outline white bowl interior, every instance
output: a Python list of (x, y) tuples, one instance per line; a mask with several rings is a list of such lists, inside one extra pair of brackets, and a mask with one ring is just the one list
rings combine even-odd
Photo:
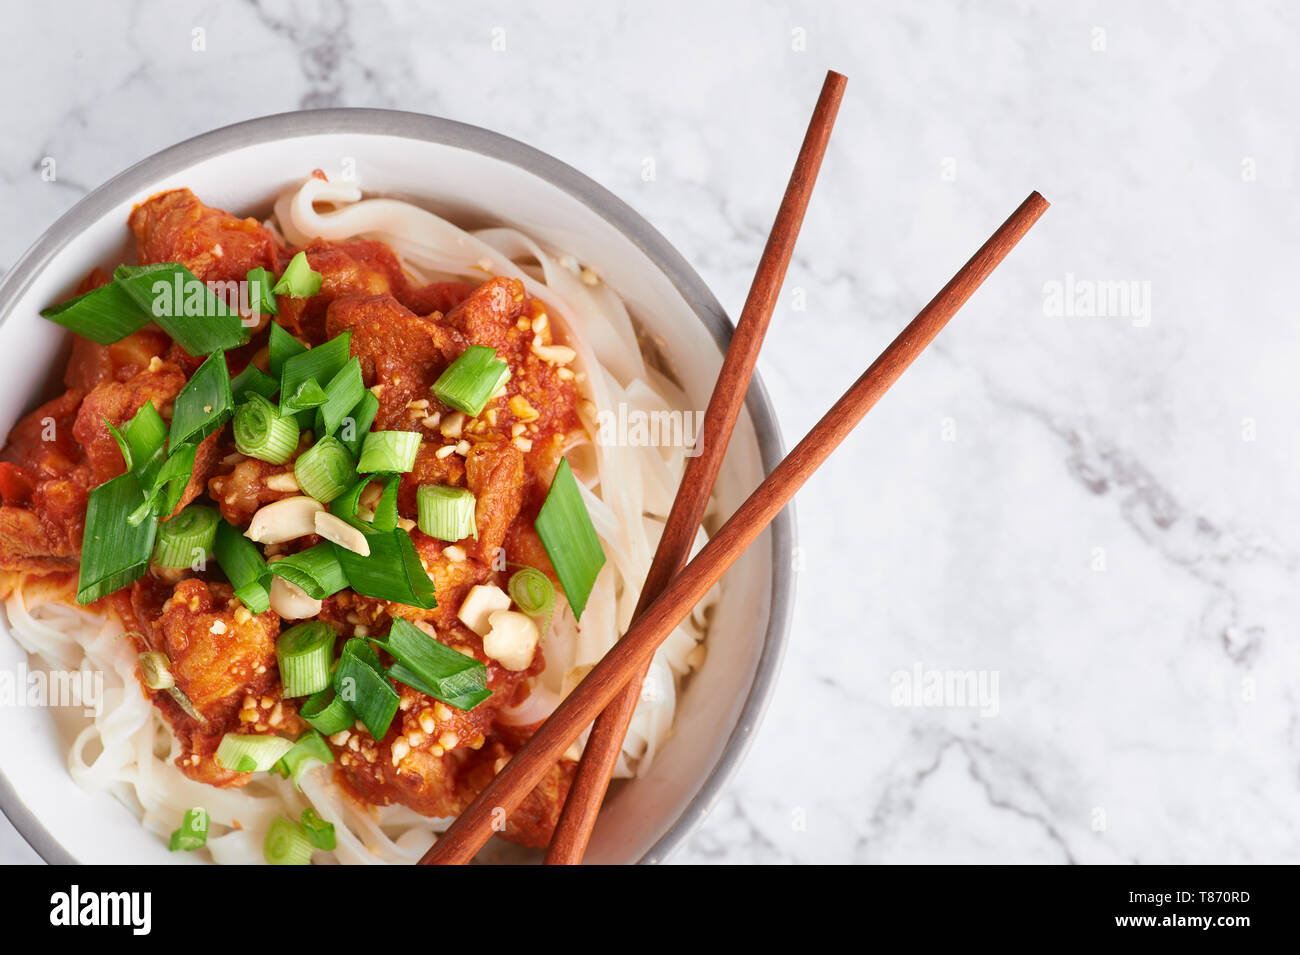
[[(319, 166), (332, 177), (351, 167), (364, 190), (405, 195), (438, 211), (471, 216), (474, 222), (510, 224), (589, 263), (623, 296), (636, 319), (666, 343), (666, 352), (695, 409), (703, 409), (721, 360), (718, 345), (682, 293), (640, 246), (599, 214), (559, 186), (512, 163), (456, 146), (393, 135), (328, 133), (244, 145), (169, 171), (90, 221), (57, 252), (14, 301), (0, 304), (8, 314), (0, 328), (0, 380), (7, 382), (0, 403), (0, 428), (7, 429), (57, 383), (65, 337), (61, 329), (39, 318), (37, 310), (64, 297), (94, 265), (113, 266), (128, 248), (125, 221), (132, 205), (163, 189), (187, 185), (206, 202), (241, 214), (264, 213), (275, 193)], [(724, 753), (749, 694), (763, 647), (772, 595), (773, 548), (767, 535), (729, 572), (711, 630), (706, 664), (689, 682), (679, 702), (674, 734), (646, 775), (618, 789), (602, 814), (587, 856), (591, 862), (616, 863), (641, 860), (680, 819)], [(84, 793), (70, 778), (64, 764), (75, 715), (52, 720), (50, 710), (15, 708), (5, 714), (6, 731), (0, 734), (0, 767), (19, 798), (58, 844), (80, 862), (103, 863), (178, 861), (108, 793)], [(716, 490), (722, 515), (732, 512), (765, 474), (754, 424), (747, 411), (740, 421)], [(12, 673), (26, 657), (14, 641), (0, 639), (0, 665)]]

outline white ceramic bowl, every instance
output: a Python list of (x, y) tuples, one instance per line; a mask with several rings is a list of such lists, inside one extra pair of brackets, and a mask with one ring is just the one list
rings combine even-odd
[[(125, 219), (134, 204), (163, 189), (188, 186), (207, 203), (242, 214), (265, 213), (274, 194), (319, 166), (331, 176), (352, 170), (365, 190), (410, 198), (464, 224), (510, 224), (587, 262), (624, 298), (636, 319), (659, 338), (695, 409), (705, 405), (732, 325), (702, 280), (658, 232), (620, 200), (573, 169), (525, 145), (479, 128), (423, 115), (379, 110), (321, 110), (272, 116), (224, 128), (181, 143), (141, 162), (88, 195), (44, 234), (0, 283), (0, 428), (5, 432), (58, 382), (65, 333), (38, 316), (39, 309), (66, 296), (93, 266), (119, 263), (129, 247)], [(620, 787), (602, 813), (586, 859), (597, 863), (656, 862), (682, 842), (708, 810), (744, 754), (774, 685), (788, 627), (793, 590), (793, 520), (788, 510), (731, 571), (712, 625), (707, 662), (686, 686), (677, 711), (675, 732), (646, 776)], [(83, 792), (64, 768), (71, 729), (47, 709), (15, 708), (4, 714), (0, 742), (0, 807), (47, 862), (169, 862), (177, 859), (109, 794)], [(782, 455), (777, 423), (760, 383), (755, 378), (716, 490), (723, 515), (733, 511)], [(0, 638), (0, 666), (14, 673), (26, 656), (7, 634)]]

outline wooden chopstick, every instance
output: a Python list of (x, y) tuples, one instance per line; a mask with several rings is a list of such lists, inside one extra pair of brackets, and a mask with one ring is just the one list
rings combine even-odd
[[(694, 456), (689, 459), (634, 612), (633, 621), (659, 596), (665, 586), (685, 566), (706, 510), (774, 310), (830, 136), (847, 81), (842, 74), (828, 71), (788, 184), (708, 403)], [(638, 702), (648, 669), (648, 663), (595, 721), (546, 856), (547, 864), (580, 864)]]
[(654, 651), (763, 530), (1000, 263), (1049, 206), (1036, 191), (1026, 199), (781, 462), (637, 620), (624, 635), (420, 860), (421, 864), (458, 864), (468, 862), (492, 834), (495, 815), (511, 813), (585, 728), (652, 659)]

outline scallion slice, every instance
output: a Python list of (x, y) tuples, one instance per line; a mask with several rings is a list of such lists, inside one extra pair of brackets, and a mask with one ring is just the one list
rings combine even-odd
[(390, 678), (438, 699), (457, 709), (470, 711), (492, 696), (492, 691), (484, 687), (471, 687), (461, 691), (439, 689), (439, 683), (430, 683), (422, 672), (397, 661), (387, 672)]
[(372, 528), (378, 532), (388, 532), (396, 529), (399, 516), (397, 505), (397, 495), (400, 485), (400, 475), (387, 475), (383, 480), (383, 490), (374, 508), (374, 516), (371, 522)]
[(310, 865), (314, 846), (305, 832), (298, 824), (283, 816), (277, 816), (272, 822), (264, 839), (263, 852), (266, 863), (273, 865)]
[(316, 729), (311, 729), (299, 736), (292, 749), (277, 763), (277, 768), (294, 781), (295, 788), (299, 788), (299, 781), (302, 774), (312, 767), (314, 760), (321, 764), (329, 764), (334, 762), (334, 757), (321, 734)]
[(219, 519), (219, 513), (213, 508), (192, 503), (176, 515), (160, 523), (152, 559), (157, 566), (165, 568), (184, 568), (199, 569), (212, 552)]
[(562, 459), (535, 523), (535, 528), (552, 563), (575, 618), (580, 619), (597, 576), (606, 559), (577, 483), (567, 459)]
[(358, 516), (361, 495), (374, 479), (367, 477), (363, 477), (330, 503), (329, 509), (332, 514), (350, 522), (364, 527), (365, 523)]
[(175, 686), (175, 679), (170, 669), (170, 660), (166, 654), (158, 651), (150, 651), (139, 654), (138, 659), (143, 682), (149, 689), (160, 690), (169, 690)]
[(356, 481), (357, 475), (352, 457), (345, 446), (334, 436), (325, 436), (295, 460), (294, 474), (299, 486), (304, 493), (323, 503), (328, 503), (346, 491)]
[(400, 663), (396, 663), (387, 670), (390, 679), (411, 687), (427, 695), (436, 696), (452, 708), (468, 712), (492, 696), (492, 691), (486, 689), (470, 691), (460, 696), (438, 696), (433, 687), (425, 681), (421, 675)]
[(269, 607), (269, 590), (270, 572), (257, 546), (238, 529), (223, 519), (217, 525), (213, 547), (215, 558), (234, 589), (236, 597), (254, 614), (264, 613)]
[(161, 515), (170, 515), (176, 509), (193, 472), (197, 450), (196, 443), (187, 442), (177, 447), (169, 448), (169, 455), (154, 475), (150, 485), (142, 485), (144, 498), (127, 517), (127, 522), (136, 527), (143, 522)]
[(233, 397), (230, 378), (224, 354), (218, 351), (213, 353), (203, 362), (177, 396), (174, 403), (169, 442), (170, 449), (191, 441), (200, 441), (218, 429), (233, 413)]
[(354, 458), (359, 457), (366, 436), (369, 432), (377, 414), (379, 406), (378, 398), (371, 391), (367, 390), (353, 409), (343, 418), (338, 435), (347, 447)]
[(179, 262), (141, 266), (119, 266), (114, 272), (114, 282), (122, 287), (187, 354), (194, 357), (240, 346), (249, 342), (250, 333), (237, 311), (227, 306), (217, 294)]
[(148, 310), (140, 307), (120, 283), (112, 282), (61, 303), (41, 310), (41, 316), (101, 345), (112, 344), (138, 331), (154, 319)]
[(122, 453), (126, 470), (134, 474), (142, 489), (151, 488), (155, 477), (165, 458), (164, 450), (168, 428), (155, 408), (151, 400), (147, 400), (126, 425), (119, 429), (106, 419), (104, 421)]
[(275, 645), (282, 685), (282, 695), (286, 698), (305, 697), (321, 691), (330, 685), (335, 641), (338, 633), (328, 623), (313, 619), (296, 625), (280, 634)]
[(356, 717), (352, 710), (331, 686), (309, 698), (300, 708), (299, 715), (310, 725), (325, 736), (331, 736), (354, 725)]
[(509, 377), (510, 371), (507, 362), (496, 359), (495, 349), (484, 346), (471, 345), (441, 374), (432, 387), (433, 394), (445, 404), (472, 416), (479, 415), (492, 395)]
[(314, 599), (323, 599), (348, 587), (349, 581), (336, 555), (336, 550), (343, 550), (327, 542), (323, 542), (269, 564), (270, 572), (296, 585)]
[(312, 269), (304, 252), (300, 251), (293, 256), (279, 280), (272, 289), (274, 294), (300, 298), (313, 296), (319, 292), (322, 282), (322, 275)]
[(538, 621), (541, 630), (544, 634), (548, 628), (555, 604), (555, 590), (550, 578), (539, 569), (526, 566), (514, 573), (508, 583), (508, 592), (511, 598), (525, 614)]
[(282, 411), (287, 414), (313, 410), (324, 404), (327, 396), (318, 382), (314, 379), (306, 379), (298, 384), (292, 393), (282, 392), (280, 402)]
[(350, 411), (355, 408), (367, 391), (364, 386), (359, 358), (352, 357), (324, 388), (325, 400), (317, 409), (316, 420), (316, 431), (319, 436), (333, 435)]
[(168, 428), (151, 401), (147, 399), (131, 419), (119, 430), (105, 420), (123, 455), (126, 468), (134, 473), (143, 487), (149, 483), (163, 460)]
[(279, 381), (250, 362), (232, 381), (231, 387), (234, 398), (238, 400), (248, 394), (257, 394), (268, 399), (272, 398), (279, 390)]
[(235, 410), (232, 428), (236, 447), (241, 453), (260, 460), (275, 464), (282, 464), (288, 461), (296, 451), (300, 434), (297, 419), (290, 414), (284, 414), (269, 400), (260, 394), (253, 393)]
[(166, 691), (184, 714), (201, 725), (205, 725), (207, 721), (205, 716), (199, 712), (187, 695), (178, 687), (171, 687)]
[(289, 358), (307, 351), (307, 346), (300, 342), (289, 332), (277, 323), (272, 322), (270, 326), (268, 344), (268, 367), (270, 375), (278, 380), (282, 377), (283, 367)]
[(375, 740), (381, 740), (387, 732), (399, 705), (399, 695), (385, 675), (376, 653), (362, 638), (352, 638), (345, 643), (334, 678), (333, 685), (339, 698), (348, 704)]
[(131, 472), (127, 472), (91, 490), (86, 513), (76, 602), (86, 605), (133, 582), (145, 573), (153, 551), (157, 530), (157, 521), (150, 517), (133, 525), (127, 518), (142, 502), (143, 493), (137, 480)]
[(275, 277), (265, 267), (258, 267), (249, 271), (246, 275), (246, 280), (249, 290), (249, 298), (252, 309), (255, 313), (274, 315), (278, 314), (278, 308), (273, 289), (276, 283)]
[(486, 692), (486, 666), (474, 658), (453, 650), (427, 635), (404, 618), (395, 618), (386, 639), (375, 642), (392, 655), (397, 662), (389, 672), (389, 676), (453, 706), (468, 697)]
[(430, 536), (444, 541), (453, 542), (472, 536), (477, 539), (475, 518), (476, 498), (468, 488), (439, 485), (420, 485), (417, 490), (418, 525), (420, 530)]
[(327, 851), (333, 851), (337, 844), (334, 824), (323, 820), (313, 808), (308, 807), (301, 813), (301, 825), (309, 840), (315, 848)]
[(171, 835), (169, 842), (169, 851), (193, 851), (206, 846), (209, 829), (209, 815), (203, 808), (196, 807), (185, 811), (181, 825)]
[(270, 770), (293, 746), (293, 742), (283, 737), (271, 735), (226, 733), (221, 740), (215, 755), (217, 764), (224, 769), (234, 772), (264, 772)]
[(421, 437), (418, 432), (402, 431), (371, 431), (365, 437), (361, 454), (357, 464), (357, 471), (362, 474), (377, 473), (406, 473), (412, 470), (420, 445)]
[(374, 531), (365, 532), (370, 551), (369, 557), (364, 557), (338, 545), (332, 545), (352, 589), (363, 595), (426, 609), (436, 607), (436, 600), (433, 585), (421, 562), (409, 533), (399, 527), (386, 532)]
[(285, 358), (281, 372), (281, 400), (296, 393), (301, 385), (308, 380), (314, 380), (317, 384), (331, 381), (348, 362), (350, 355), (350, 332), (343, 333), (314, 348), (304, 350)]
[(165, 444), (168, 433), (168, 427), (154, 406), (152, 400), (146, 400), (125, 427), (124, 434), (133, 450), (134, 458), (133, 468), (139, 474), (145, 473), (145, 467), (149, 461)]
[[(366, 532), (375, 531), (391, 531), (396, 527), (398, 518), (397, 503), (397, 494), (400, 484), (400, 475), (393, 474), (380, 477), (365, 476), (330, 504), (330, 512)], [(383, 489), (374, 509), (374, 518), (368, 521), (359, 515), (360, 498), (367, 487), (374, 482), (382, 483)]]

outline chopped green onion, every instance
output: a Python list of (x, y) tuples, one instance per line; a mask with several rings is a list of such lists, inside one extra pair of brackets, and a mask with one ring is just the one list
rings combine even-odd
[(233, 395), (224, 353), (215, 351), (203, 362), (177, 396), (174, 403), (169, 442), (170, 450), (191, 440), (200, 441), (218, 429), (233, 413)]
[(363, 477), (347, 490), (334, 499), (329, 506), (330, 512), (336, 516), (353, 523), (364, 523), (358, 516), (361, 495), (374, 479), (367, 477)]
[(366, 434), (357, 468), (358, 473), (406, 473), (412, 470), (419, 449), (421, 438), (419, 432), (401, 431), (373, 431)]
[(492, 691), (485, 687), (468, 689), (456, 693), (438, 689), (438, 684), (429, 682), (420, 671), (399, 662), (389, 668), (388, 674), (390, 678), (446, 703), (453, 708), (468, 712), (472, 710), (492, 696)]
[(275, 646), (282, 684), (282, 695), (286, 698), (305, 697), (321, 691), (330, 685), (335, 641), (338, 633), (330, 625), (318, 620), (311, 620), (299, 624), (280, 634)]
[(250, 334), (237, 311), (231, 308), (210, 288), (179, 262), (141, 266), (119, 266), (114, 272), (114, 283), (121, 283), (127, 292), (187, 354), (194, 357), (244, 345), (249, 341)]
[(331, 686), (309, 698), (300, 708), (299, 715), (310, 725), (325, 736), (330, 736), (354, 725), (356, 717), (352, 710)]
[(387, 532), (396, 529), (399, 517), (397, 503), (397, 495), (400, 485), (400, 476), (395, 474), (386, 476), (381, 495), (374, 508), (374, 516), (371, 522), (371, 527), (378, 532)]
[(142, 491), (134, 475), (127, 472), (91, 490), (86, 513), (76, 602), (86, 605), (133, 582), (145, 573), (153, 551), (158, 522), (150, 518), (131, 525), (127, 518), (142, 501)]
[(300, 342), (289, 332), (277, 323), (272, 322), (270, 326), (268, 344), (268, 367), (270, 375), (278, 380), (282, 375), (284, 365), (289, 358), (307, 351), (307, 346)]
[(455, 651), (427, 635), (404, 618), (395, 618), (385, 640), (375, 642), (393, 656), (397, 662), (389, 672), (389, 676), (437, 699), (455, 705), (469, 697), (485, 694), (468, 708), (490, 695), (486, 688), (487, 679), (486, 666), (472, 657)]
[(220, 518), (215, 508), (192, 504), (173, 517), (160, 523), (152, 560), (158, 567), (202, 569), (198, 566), (212, 553), (217, 528)]
[(554, 587), (549, 577), (538, 569), (526, 566), (520, 569), (510, 578), (507, 589), (512, 600), (530, 617), (541, 622), (539, 626), (543, 634), (548, 628), (555, 604), (555, 594)]
[(442, 402), (473, 417), (479, 415), (491, 397), (511, 374), (507, 362), (495, 358), (495, 350), (485, 346), (471, 345), (449, 365), (432, 386), (433, 393)]
[(552, 563), (575, 618), (580, 619), (597, 576), (606, 559), (577, 483), (566, 458), (562, 460), (535, 523), (535, 528)]
[(105, 418), (104, 421), (122, 453), (126, 470), (135, 475), (143, 487), (150, 485), (163, 460), (168, 427), (156, 410), (151, 400), (147, 400), (120, 430)]
[(328, 383), (324, 388), (325, 400), (317, 409), (316, 420), (316, 430), (319, 436), (333, 435), (350, 411), (355, 408), (367, 392), (364, 386), (359, 358), (353, 357), (343, 367)]
[(40, 311), (41, 316), (101, 345), (112, 344), (140, 330), (152, 320), (151, 312), (138, 306), (121, 283), (110, 283)]
[(282, 294), (297, 298), (309, 297), (318, 293), (322, 283), (322, 275), (312, 269), (304, 252), (301, 251), (295, 254), (272, 290), (274, 294)]
[[(400, 484), (400, 475), (393, 474), (380, 477), (365, 476), (330, 504), (330, 512), (364, 531), (391, 531), (396, 527), (398, 518), (397, 503), (397, 494)], [(360, 498), (366, 488), (375, 481), (383, 484), (383, 489), (374, 509), (374, 516), (369, 522), (359, 515)]]
[(197, 450), (195, 442), (188, 442), (171, 449), (169, 455), (153, 477), (152, 484), (143, 487), (144, 498), (127, 517), (128, 523), (135, 527), (147, 519), (172, 514), (176, 509), (193, 472)]
[(346, 491), (356, 480), (356, 471), (352, 457), (342, 443), (334, 436), (325, 436), (295, 460), (294, 475), (301, 491), (322, 503), (328, 503)]
[(293, 746), (293, 742), (283, 737), (272, 735), (225, 733), (215, 754), (217, 764), (222, 768), (234, 772), (264, 772), (270, 770)]
[(358, 403), (342, 421), (339, 431), (339, 436), (355, 459), (359, 456), (366, 436), (370, 429), (378, 412), (379, 402), (373, 392), (366, 390)]
[(249, 271), (246, 275), (246, 280), (249, 290), (249, 298), (252, 309), (255, 313), (274, 315), (278, 314), (278, 308), (273, 288), (276, 283), (274, 276), (264, 267), (258, 267)]
[(146, 400), (127, 424), (123, 432), (133, 452), (133, 469), (139, 474), (146, 473), (145, 468), (164, 446), (168, 433), (168, 427), (154, 406), (152, 400)]
[(148, 688), (164, 691), (171, 697), (183, 713), (200, 724), (206, 724), (206, 719), (193, 705), (189, 698), (175, 683), (175, 678), (170, 669), (170, 661), (166, 654), (152, 651), (140, 654), (138, 659), (143, 681)]
[(369, 557), (364, 557), (338, 545), (334, 545), (336, 555), (345, 572), (350, 588), (362, 595), (429, 610), (437, 605), (433, 585), (421, 562), (409, 533), (399, 527), (389, 531), (364, 531), (370, 551)]
[(175, 686), (175, 679), (170, 669), (170, 660), (164, 652), (150, 651), (139, 654), (138, 660), (144, 684), (150, 689), (159, 690), (169, 690)]
[(124, 433), (106, 417), (100, 417), (118, 446), (123, 459), (125, 471), (134, 472), (134, 463), (135, 453)]
[(299, 781), (302, 774), (311, 768), (314, 760), (321, 764), (329, 764), (334, 762), (334, 757), (321, 734), (312, 728), (300, 736), (292, 748), (277, 764), (277, 769), (293, 780), (295, 788), (299, 788)]
[(260, 394), (253, 393), (235, 410), (232, 428), (236, 447), (243, 454), (272, 464), (282, 464), (288, 461), (296, 451), (300, 434), (296, 418), (289, 414), (282, 414), (270, 400)]
[(209, 816), (205, 809), (196, 807), (186, 811), (181, 824), (171, 835), (169, 842), (169, 851), (191, 851), (199, 849), (206, 845), (209, 829)]
[(439, 696), (431, 685), (426, 682), (419, 673), (399, 663), (395, 663), (386, 672), (391, 679), (411, 687), (430, 696), (436, 696), (452, 708), (467, 712), (472, 710), (492, 696), (492, 691), (486, 689), (470, 691), (460, 696)]
[(292, 393), (282, 392), (280, 404), (282, 412), (287, 414), (300, 412), (315, 409), (326, 402), (327, 397), (323, 389), (315, 379), (306, 379), (298, 384)]
[(256, 615), (266, 612), (269, 608), (270, 602), (269, 584), (263, 582), (259, 580), (234, 589), (235, 596), (245, 605), (250, 612)]
[(281, 398), (295, 394), (305, 381), (314, 380), (317, 384), (331, 381), (349, 361), (351, 332), (344, 332), (334, 338), (314, 348), (304, 350), (285, 358), (281, 372)]
[(417, 490), (418, 528), (427, 535), (442, 540), (452, 542), (471, 536), (477, 539), (475, 516), (476, 498), (468, 488), (439, 485), (420, 485)]
[(297, 586), (314, 599), (323, 599), (348, 587), (349, 583), (342, 566), (336, 556), (336, 546), (327, 542), (323, 542), (268, 564), (271, 573), (284, 579)]
[(279, 381), (250, 362), (232, 381), (231, 385), (233, 397), (237, 400), (241, 399), (245, 394), (257, 394), (268, 399), (272, 398), (279, 390)]
[(307, 865), (311, 863), (313, 845), (302, 827), (285, 817), (277, 816), (272, 822), (264, 839), (263, 850), (265, 861), (272, 865)]
[(217, 562), (229, 580), (237, 597), (254, 614), (264, 613), (269, 607), (269, 594), (270, 572), (258, 547), (238, 529), (222, 519), (216, 529), (213, 549)]
[(172, 687), (166, 691), (173, 699), (178, 706), (186, 715), (200, 724), (206, 724), (206, 719), (195, 707), (187, 695), (177, 687)]
[(308, 807), (301, 813), (301, 825), (309, 840), (315, 848), (327, 851), (333, 851), (337, 844), (334, 824), (323, 820), (313, 808)]
[(399, 705), (399, 695), (385, 675), (377, 655), (364, 639), (354, 638), (345, 642), (333, 682), (338, 697), (348, 704), (375, 740), (381, 740), (387, 732)]

